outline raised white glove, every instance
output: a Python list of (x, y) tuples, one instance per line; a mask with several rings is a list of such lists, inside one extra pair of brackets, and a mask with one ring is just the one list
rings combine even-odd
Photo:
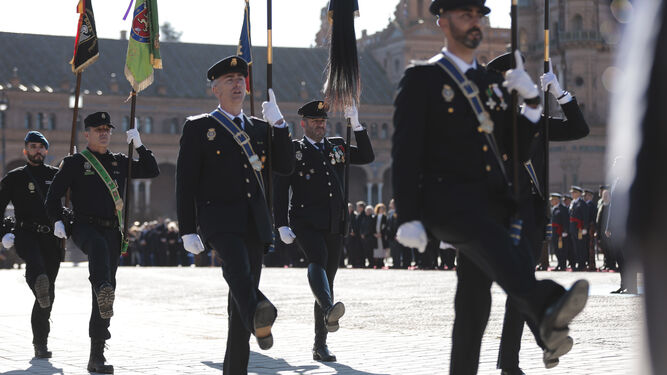
[(424, 252), (428, 242), (426, 232), (422, 223), (417, 220), (412, 220), (414, 221), (407, 222), (400, 225), (397, 231), (396, 238), (398, 242), (407, 247), (412, 248), (417, 248), (420, 253)]
[(522, 58), (520, 52), (516, 49), (515, 54), (516, 68), (507, 71), (503, 85), (509, 91), (516, 90), (520, 96), (526, 99), (534, 98), (539, 95), (538, 89), (524, 68)]
[(266, 101), (262, 103), (262, 112), (264, 120), (268, 122), (270, 125), (274, 126), (283, 122), (283, 117), (277, 104), (276, 101), (275, 95), (272, 89), (269, 89), (269, 100), (267, 103)]
[(553, 73), (551, 59), (549, 59), (549, 72), (543, 74), (540, 78), (541, 87), (543, 92), (549, 91), (555, 98), (559, 98), (564, 92), (560, 86), (557, 77)]
[(204, 246), (198, 234), (187, 234), (182, 236), (183, 243), (185, 250), (195, 255), (200, 253), (204, 250)]
[(352, 105), (352, 106), (345, 107), (344, 112), (344, 117), (350, 119), (351, 124), (354, 131), (358, 131), (363, 130), (363, 127), (358, 118), (358, 111), (356, 105)]
[(130, 144), (133, 140), (134, 144), (134, 148), (138, 148), (142, 146), (142, 144), (139, 133), (137, 129), (131, 129), (126, 131), (127, 137), (127, 143)]
[(567, 238), (568, 237), (568, 233), (563, 233), (562, 236), (563, 238)]
[(582, 232), (583, 236), (584, 235), (588, 234), (588, 230), (587, 229), (583, 229)]
[(54, 227), (54, 235), (59, 238), (64, 239), (68, 238), (67, 237), (67, 233), (66, 235), (65, 227), (63, 222), (59, 220), (55, 222)]
[(293, 243), (296, 236), (293, 232), (290, 227), (286, 226), (282, 226), (278, 228), (279, 234), (281, 239), (284, 243), (289, 245), (289, 244)]
[(10, 249), (14, 244), (15, 235), (12, 233), (6, 233), (2, 238), (2, 244), (6, 249)]

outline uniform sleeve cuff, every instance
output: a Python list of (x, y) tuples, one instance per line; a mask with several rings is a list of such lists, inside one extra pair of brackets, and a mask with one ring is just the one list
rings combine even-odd
[(529, 120), (533, 123), (537, 123), (540, 119), (542, 114), (542, 106), (540, 105), (535, 108), (531, 107), (527, 105), (522, 105), (521, 111), (520, 113)]
[(572, 95), (568, 92), (566, 95), (561, 98), (557, 100), (560, 105), (563, 105), (573, 100), (573, 99)]

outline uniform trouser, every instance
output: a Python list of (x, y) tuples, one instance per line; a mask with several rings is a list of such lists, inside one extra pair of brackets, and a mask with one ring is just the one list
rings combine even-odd
[[(307, 226), (295, 225), (292, 228), (296, 236), (296, 242), (304, 253), (309, 264), (315, 263), (325, 270), (333, 303), (334, 296), (334, 280), (338, 267), (342, 244), (342, 235), (329, 233), (327, 231), (317, 230)], [(324, 321), (324, 313), (319, 305), (316, 301), (314, 304), (314, 317), (315, 347), (320, 347), (326, 344), (327, 334), (328, 333)], [(312, 290), (315, 295), (317, 291)]]
[(103, 227), (86, 223), (77, 223), (73, 224), (72, 233), (72, 237), (77, 246), (88, 256), (89, 266), (89, 280), (91, 284), (92, 308), (89, 324), (89, 335), (91, 339), (100, 340), (108, 340), (111, 336), (108, 329), (110, 325), (110, 319), (102, 319), (100, 316), (99, 307), (97, 302), (95, 290), (100, 287), (103, 283), (109, 283), (116, 289), (116, 273), (119, 263), (120, 258), (121, 234), (118, 228)]
[(47, 275), (49, 282), (49, 293), (51, 304), (48, 308), (41, 308), (36, 299), (33, 306), (31, 317), (31, 323), (33, 335), (33, 344), (42, 345), (46, 345), (50, 329), (50, 325), (49, 320), (55, 295), (55, 282), (60, 266), (61, 249), (58, 243), (58, 239), (51, 234), (39, 234), (29, 231), (21, 230), (17, 230), (15, 238), (15, 247), (18, 255), (25, 261), (26, 267), (26, 281), (31, 290), (35, 293), (34, 286), (37, 276), (43, 274)]
[[(502, 369), (515, 369), (519, 367), (519, 354), (525, 319), (515, 305), (511, 298), (507, 297), (506, 306), (498, 358), (497, 364), (497, 368)], [(528, 210), (522, 210), (521, 214), (524, 219), (523, 224), (521, 240), (520, 251), (525, 251), (524, 255), (530, 259), (533, 270), (541, 253), (541, 238), (540, 233), (534, 225), (535, 221)], [(528, 322), (529, 326), (534, 334), (538, 346), (544, 348), (538, 331), (536, 325), (532, 322)]]
[(229, 286), (228, 303), (228, 334), (223, 369), (223, 373), (232, 375), (247, 374), (247, 369), (250, 350), (249, 339), (254, 330), (253, 320), (257, 302), (268, 299), (258, 290), (260, 280), (264, 248), (264, 243), (260, 240), (255, 228), (254, 222), (251, 217), (247, 226), (250, 230), (246, 234), (228, 233), (217, 233), (206, 240), (216, 250), (222, 261), (222, 274)]
[[(480, 201), (478, 206), (471, 209), (467, 207), (455, 212), (442, 212), (443, 205), (431, 204), (424, 208), (424, 225), (437, 239), (450, 243), (459, 250), (460, 259), (457, 269), (458, 282), (455, 304), (456, 317), (454, 325), (452, 355), (450, 365), (450, 374), (475, 374), (477, 369), (482, 335), (488, 319), (488, 310), (486, 306), (490, 306), (490, 290), (491, 281), (497, 282), (513, 300), (517, 308), (527, 319), (538, 325), (546, 308), (564, 294), (564, 289), (558, 284), (550, 280), (536, 280), (530, 260), (525, 256), (526, 252), (519, 251), (512, 245), (507, 226), (508, 215), (505, 207), (492, 200), (486, 204)], [(465, 264), (466, 260), (470, 260), (468, 268)]]
[(560, 237), (561, 247), (562, 248), (558, 248), (559, 239), (558, 235), (554, 233), (554, 237), (551, 239), (550, 244), (551, 251), (555, 254), (557, 259), (558, 265), (561, 269), (565, 270), (567, 266), (567, 250), (566, 243), (569, 242), (567, 237), (565, 238)]

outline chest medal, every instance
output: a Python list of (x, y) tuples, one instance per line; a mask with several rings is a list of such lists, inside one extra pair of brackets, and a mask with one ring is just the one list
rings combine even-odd
[(444, 85), (443, 86), (442, 93), (443, 99), (447, 102), (451, 102), (453, 99), (455, 95), (454, 91), (450, 85), (446, 84)]

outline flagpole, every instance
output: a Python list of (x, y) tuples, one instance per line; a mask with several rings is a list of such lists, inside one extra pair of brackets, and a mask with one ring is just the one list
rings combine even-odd
[[(273, 127), (269, 124), (267, 131), (267, 150), (266, 154), (267, 156), (265, 164), (267, 169), (266, 194), (266, 199), (271, 216), (273, 219), (273, 203), (272, 180), (272, 147)], [(268, 90), (272, 88), (272, 66), (273, 62), (272, 39), (272, 0), (267, 0), (267, 100), (269, 100)]]
[(249, 70), (248, 75), (249, 84), (250, 90), (249, 94), (250, 100), (250, 108), (251, 116), (255, 116), (254, 94), (253, 80), (252, 77), (252, 64), (249, 64), (248, 67)]
[[(513, 191), (516, 202), (519, 200), (519, 156), (518, 133), (517, 116), (518, 98), (518, 94), (516, 90), (512, 90), (511, 97), (511, 108), (513, 136)], [(513, 69), (516, 68), (517, 64), (515, 60), (515, 52), (517, 49), (517, 0), (511, 0), (511, 65)]]
[[(80, 71), (76, 73), (76, 83), (74, 96), (73, 117), (70, 135), (69, 155), (73, 155), (75, 146), (76, 128), (78, 116), (79, 101), (80, 95), (81, 77), (82, 73)], [(64, 207), (69, 207), (71, 198), (71, 190), (72, 189), (68, 188), (65, 195), (65, 203)], [(62, 260), (64, 260), (66, 248), (66, 239), (62, 239), (62, 250), (61, 254)]]
[[(130, 190), (132, 166), (134, 143), (132, 140), (128, 147), (128, 162), (123, 201), (123, 207), (124, 211), (123, 216), (123, 240), (128, 242), (128, 235), (130, 204)], [(131, 92), (131, 102), (130, 125), (130, 129), (135, 129), (136, 98), (137, 94), (134, 88)]]
[[(551, 218), (551, 212), (549, 199), (547, 197), (549, 193), (549, 113), (550, 115), (549, 106), (549, 102), (548, 87), (545, 87), (544, 102), (544, 146), (545, 160), (544, 175), (543, 179), (545, 188), (543, 190), (545, 197), (545, 206), (547, 218)], [(545, 0), (544, 5), (544, 72), (548, 73), (550, 69), (550, 37), (549, 22), (550, 4), (549, 0)]]

